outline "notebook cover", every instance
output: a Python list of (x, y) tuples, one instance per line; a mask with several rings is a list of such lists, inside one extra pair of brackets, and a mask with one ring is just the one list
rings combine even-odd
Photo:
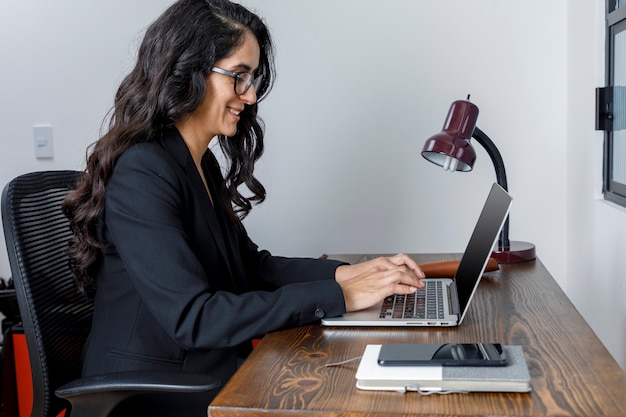
[(367, 345), (356, 373), (357, 388), (365, 390), (381, 390), (405, 392), (410, 391), (418, 391), (423, 393), (456, 391), (461, 392), (527, 392), (531, 390), (530, 377), (522, 346), (502, 346), (508, 361), (507, 366), (489, 367), (396, 366), (379, 366), (377, 360), (381, 345)]

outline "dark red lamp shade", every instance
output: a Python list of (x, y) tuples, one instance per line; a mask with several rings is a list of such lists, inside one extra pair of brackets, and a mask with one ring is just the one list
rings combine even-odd
[(470, 142), (475, 127), (478, 114), (478, 108), (472, 102), (459, 100), (452, 103), (441, 132), (434, 135), (425, 142), (421, 155), (431, 162), (442, 167), (448, 171), (471, 171), (476, 159), (476, 154)]

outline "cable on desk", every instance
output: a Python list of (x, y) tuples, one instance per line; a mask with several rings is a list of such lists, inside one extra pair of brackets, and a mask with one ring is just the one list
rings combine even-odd
[(363, 357), (360, 356), (356, 357), (342, 361), (328, 364), (325, 364), (326, 367), (330, 367), (339, 366), (352, 362), (358, 360), (362, 358)]

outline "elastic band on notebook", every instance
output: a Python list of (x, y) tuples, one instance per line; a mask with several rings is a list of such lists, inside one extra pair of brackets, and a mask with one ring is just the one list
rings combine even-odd
[(427, 389), (421, 389), (418, 385), (414, 384), (408, 384), (402, 389), (398, 390), (398, 392), (403, 393), (409, 392), (409, 391), (413, 392), (417, 392), (421, 395), (442, 394), (448, 394), (459, 393), (466, 394), (470, 391), (459, 390)]

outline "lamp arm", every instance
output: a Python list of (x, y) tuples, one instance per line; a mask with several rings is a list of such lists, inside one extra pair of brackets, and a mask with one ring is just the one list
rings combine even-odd
[[(504, 190), (508, 191), (508, 187), (504, 163), (501, 154), (491, 139), (481, 130), (476, 126), (473, 131), (472, 136), (488, 153), (493, 163), (496, 173), (497, 182)], [(501, 232), (498, 243), (500, 247), (506, 247), (510, 246), (509, 235), (509, 218), (508, 215)]]
[(476, 126), (473, 132), (472, 136), (488, 153), (493, 163), (496, 173), (497, 183), (508, 192), (508, 187), (505, 169), (503, 160), (499, 151), (491, 139), (481, 130)]

